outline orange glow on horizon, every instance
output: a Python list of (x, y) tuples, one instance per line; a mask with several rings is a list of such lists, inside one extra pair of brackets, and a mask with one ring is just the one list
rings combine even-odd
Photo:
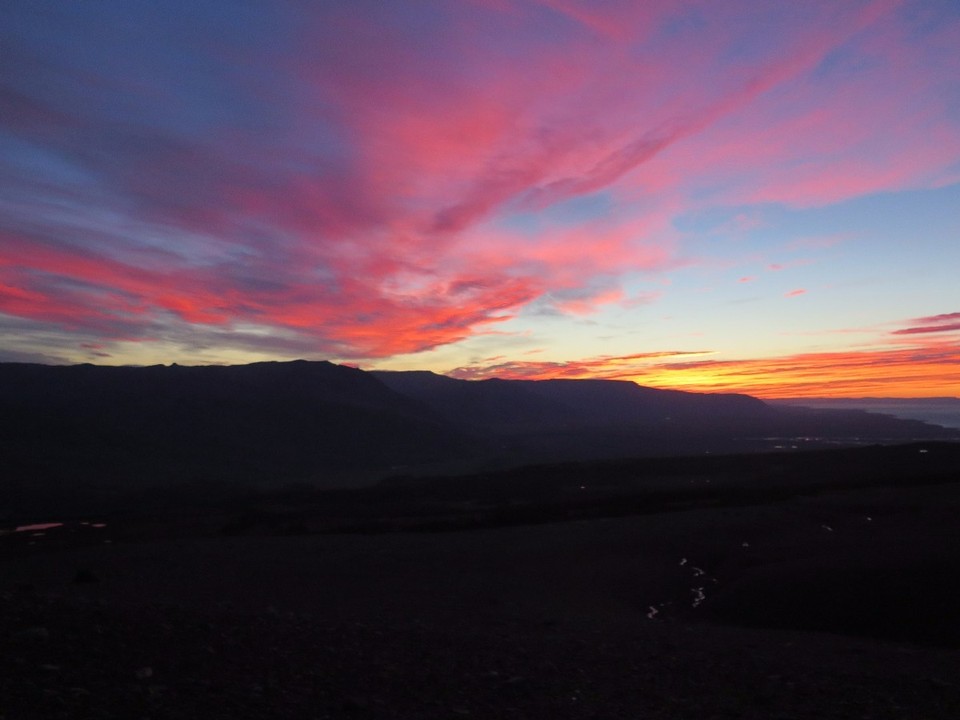
[(908, 398), (960, 396), (960, 342), (941, 342), (928, 345), (889, 349), (796, 354), (782, 357), (726, 360), (708, 359), (662, 362), (664, 354), (593, 358), (562, 363), (534, 362), (505, 363), (490, 367), (459, 368), (450, 375), (470, 379), (496, 378), (515, 379), (596, 378), (626, 380), (657, 388), (716, 393), (743, 393), (762, 398), (851, 398), (874, 397)]

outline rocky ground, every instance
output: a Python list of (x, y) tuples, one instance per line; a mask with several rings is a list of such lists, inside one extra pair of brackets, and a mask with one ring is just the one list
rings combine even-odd
[(538, 624), (510, 622), (474, 624), (467, 616), (459, 629), (420, 622), (340, 622), (309, 615), (271, 611), (252, 615), (218, 607), (201, 610), (151, 604), (103, 604), (19, 593), (3, 595), (2, 717), (7, 718), (701, 718), (955, 718), (960, 710), (957, 652), (815, 634), (723, 628), (670, 621), (637, 623), (611, 630), (549, 621)]
[(8, 532), (0, 537), (0, 719), (43, 718), (622, 718), (810, 718), (943, 719), (960, 717), (960, 596), (954, 587), (960, 561), (955, 525), (960, 502), (960, 485), (939, 480), (931, 485), (850, 489), (767, 502), (685, 508), (624, 516), (441, 532), (316, 533), (306, 524), (282, 534), (258, 531), (237, 535), (229, 513), (101, 518), (39, 531)]

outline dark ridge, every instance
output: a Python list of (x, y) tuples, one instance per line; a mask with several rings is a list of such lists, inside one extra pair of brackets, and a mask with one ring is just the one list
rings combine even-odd
[(743, 453), (869, 442), (903, 442), (913, 439), (960, 439), (960, 431), (865, 412), (775, 407), (745, 395), (715, 395), (661, 390), (610, 380), (462, 381), (425, 372), (402, 373), (368, 372), (327, 362), (294, 361), (231, 366), (178, 366), (124, 367), (0, 364), (0, 447), (4, 460), (2, 514), (106, 507), (238, 494), (249, 488), (305, 484), (321, 487), (368, 485), (389, 474), (453, 475), (542, 463), (636, 457)]
[(417, 401), (400, 395), (362, 371), (325, 362), (300, 362), (221, 367), (129, 367), (0, 365), (0, 444), (6, 463), (7, 496), (11, 503), (44, 487), (55, 496), (103, 496), (150, 487), (216, 482), (259, 483), (302, 481), (331, 485), (366, 472), (382, 473), (399, 466), (440, 461), (469, 454), (475, 444)]
[(538, 381), (493, 379), (478, 381), (460, 380), (425, 372), (388, 372), (376, 371), (372, 373), (391, 388), (422, 401), (450, 418), (465, 418), (476, 424), (497, 428), (531, 426), (540, 427), (638, 425), (651, 425), (690, 420), (703, 413), (715, 420), (726, 418), (755, 418), (769, 416), (773, 411), (763, 402), (750, 396), (731, 394), (701, 394), (641, 387), (632, 382), (611, 380), (544, 380)]
[(415, 398), (450, 420), (497, 432), (561, 426), (580, 422), (578, 410), (551, 399), (515, 381), (504, 381), (495, 379), (479, 381), (464, 381), (428, 372), (399, 372), (375, 371), (371, 373), (389, 387), (411, 398)]

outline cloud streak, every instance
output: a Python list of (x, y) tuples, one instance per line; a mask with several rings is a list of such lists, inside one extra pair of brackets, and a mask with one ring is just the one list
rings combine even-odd
[(447, 373), (452, 377), (467, 380), (481, 380), (495, 378), (533, 380), (598, 378), (607, 379), (632, 379), (638, 374), (649, 372), (649, 368), (661, 363), (666, 359), (705, 355), (711, 351), (658, 351), (618, 356), (602, 356), (571, 361), (558, 362), (540, 361), (512, 361), (500, 363), (466, 366), (454, 369)]
[(736, 359), (684, 359), (689, 355), (710, 355), (710, 351), (648, 353), (618, 357), (605, 356), (562, 362), (519, 361), (457, 368), (448, 374), (461, 379), (480, 380), (495, 377), (529, 380), (596, 378), (634, 381), (639, 384), (666, 389), (744, 393), (764, 398), (841, 397), (902, 397), (955, 396), (960, 385), (960, 341), (897, 348), (795, 354), (783, 356)]
[(918, 318), (914, 320), (912, 326), (893, 331), (892, 335), (909, 335), (954, 332), (960, 331), (960, 313), (948, 313), (938, 315)]

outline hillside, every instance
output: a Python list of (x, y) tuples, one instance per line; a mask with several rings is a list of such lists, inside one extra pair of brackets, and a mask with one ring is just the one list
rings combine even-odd
[(326, 363), (293, 362), (224, 367), (129, 367), (0, 365), (0, 448), (5, 458), (6, 495), (10, 504), (34, 495), (39, 487), (58, 496), (107, 496), (157, 486), (193, 486), (197, 492), (216, 483), (271, 484), (300, 481), (331, 485), (354, 481), (364, 473), (449, 459), (468, 451), (474, 443), (415, 401), (394, 392), (362, 371)]
[(163, 513), (154, 507), (78, 518), (43, 528), (0, 525), (0, 695), (10, 718), (369, 718), (555, 718), (562, 720), (661, 718), (952, 720), (960, 707), (960, 626), (955, 615), (960, 592), (947, 580), (960, 570), (955, 521), (960, 507), (960, 443), (928, 443), (747, 456), (668, 458), (542, 466), (459, 478), (403, 479), (351, 490), (293, 489)]
[(256, 487), (279, 487), (293, 483), (330, 487), (370, 484), (388, 475), (451, 474), (516, 467), (534, 463), (629, 457), (748, 452), (857, 443), (960, 438), (960, 431), (865, 412), (775, 407), (745, 395), (714, 395), (652, 389), (627, 382), (599, 380), (463, 381), (428, 373), (367, 372), (326, 362), (296, 362), (219, 367), (121, 367), (0, 364), (0, 450), (5, 458), (3, 515), (41, 511), (45, 508), (75, 508), (179, 502), (178, 498), (218, 497)]

